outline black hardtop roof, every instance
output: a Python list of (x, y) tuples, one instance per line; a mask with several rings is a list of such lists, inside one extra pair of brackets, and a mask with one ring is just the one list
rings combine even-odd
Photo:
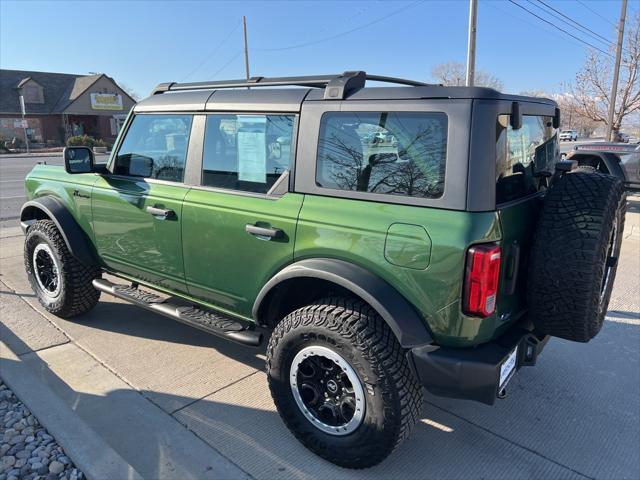
[[(270, 108), (274, 111), (297, 111), (303, 101), (343, 100), (347, 101), (445, 99), (478, 99), (542, 103), (557, 106), (552, 99), (503, 94), (491, 88), (435, 85), (417, 81), (383, 76), (369, 75), (361, 71), (356, 71), (335, 75), (326, 75), (295, 77), (279, 77), (275, 78), (255, 77), (249, 79), (203, 82), (181, 83), (164, 83), (157, 86), (149, 97), (136, 104), (136, 111), (187, 110), (262, 110)], [(365, 81), (372, 81), (397, 84), (401, 86), (387, 87), (365, 87)]]

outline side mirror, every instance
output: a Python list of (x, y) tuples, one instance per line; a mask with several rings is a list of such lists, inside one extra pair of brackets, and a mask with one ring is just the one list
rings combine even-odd
[(144, 177), (146, 178), (151, 177), (153, 172), (154, 166), (154, 160), (149, 157), (141, 155), (133, 154), (130, 158), (129, 166), (129, 170), (128, 174), (132, 176)]
[(82, 146), (75, 146), (73, 147), (65, 147), (63, 153), (65, 169), (67, 173), (73, 174), (90, 173), (94, 171), (94, 165), (95, 161), (93, 152), (90, 148)]
[(510, 117), (510, 124), (513, 130), (517, 130), (521, 128), (523, 119), (522, 120), (522, 115), (519, 102), (512, 102), (512, 109)]

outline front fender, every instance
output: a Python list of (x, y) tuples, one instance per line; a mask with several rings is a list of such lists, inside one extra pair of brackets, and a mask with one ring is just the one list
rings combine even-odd
[(90, 265), (97, 264), (97, 258), (89, 240), (84, 232), (68, 209), (58, 200), (54, 197), (50, 196), (42, 196), (27, 202), (22, 206), (20, 218), (22, 230), (26, 234), (30, 226), (38, 220), (43, 219), (49, 219), (53, 221), (63, 238), (71, 254), (84, 264)]
[(362, 299), (374, 308), (390, 327), (403, 348), (410, 348), (432, 342), (432, 338), (426, 326), (425, 322), (412, 306), (397, 290), (384, 280), (371, 272), (359, 266), (341, 260), (326, 258), (318, 258), (301, 260), (286, 267), (271, 278), (260, 291), (253, 306), (253, 316), (257, 319), (262, 303), (273, 288), (285, 281), (296, 278), (315, 278), (333, 283), (351, 292)]

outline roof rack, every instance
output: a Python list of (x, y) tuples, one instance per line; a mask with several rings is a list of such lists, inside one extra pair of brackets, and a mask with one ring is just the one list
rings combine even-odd
[(341, 74), (312, 76), (282, 77), (253, 77), (249, 79), (203, 82), (179, 83), (161, 83), (153, 90), (152, 95), (160, 94), (171, 91), (236, 88), (249, 87), (298, 86), (302, 86), (325, 89), (324, 100), (342, 100), (349, 94), (362, 88), (367, 80), (413, 86), (428, 86), (428, 83), (399, 78), (366, 74), (364, 71), (348, 71)]

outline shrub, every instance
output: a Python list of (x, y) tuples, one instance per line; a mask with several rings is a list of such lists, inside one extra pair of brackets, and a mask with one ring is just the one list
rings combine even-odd
[(67, 142), (66, 141), (67, 146), (86, 146), (91, 148), (96, 145), (96, 141), (93, 137), (86, 135), (68, 137)]

